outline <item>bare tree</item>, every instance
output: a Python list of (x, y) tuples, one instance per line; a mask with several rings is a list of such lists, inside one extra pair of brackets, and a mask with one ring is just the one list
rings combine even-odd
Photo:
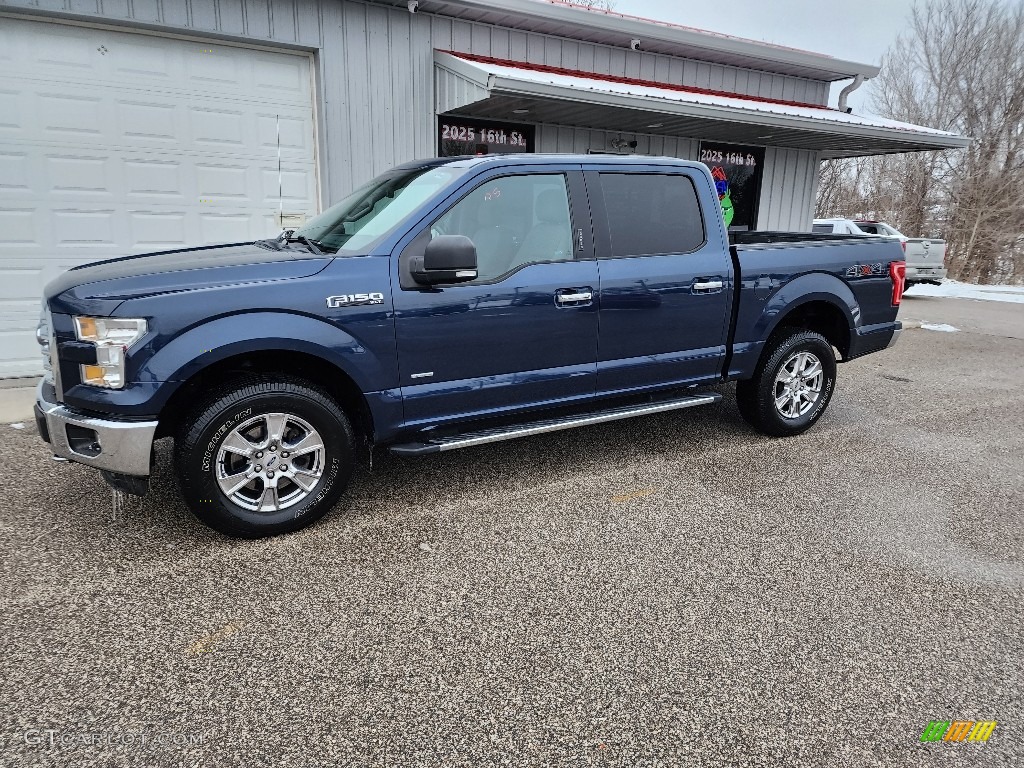
[(614, 10), (616, 4), (615, 0), (570, 0), (571, 4), (582, 6), (588, 8), (611, 11)]
[[(826, 165), (823, 171), (822, 195), (842, 186), (847, 192), (842, 204), (853, 205), (889, 221), (910, 237), (943, 234), (948, 241), (947, 262), (954, 277), (983, 283), (1024, 280), (1024, 15), (1024, 1), (936, 0), (913, 7), (907, 32), (901, 35), (885, 57), (881, 74), (872, 84), (874, 110), (884, 116), (963, 134), (975, 139), (967, 149), (863, 159), (856, 180), (847, 166), (840, 181), (831, 177), (839, 171)], [(819, 196), (822, 207), (836, 206), (835, 200)]]

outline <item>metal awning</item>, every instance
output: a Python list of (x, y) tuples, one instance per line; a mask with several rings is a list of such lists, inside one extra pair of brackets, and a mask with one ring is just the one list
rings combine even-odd
[(967, 147), (968, 137), (889, 119), (844, 113), (827, 107), (616, 77), (460, 53), (435, 51), (437, 113), (443, 114), (593, 128), (630, 133), (670, 135), (725, 142), (806, 149), (821, 152), (824, 157), (845, 157)]

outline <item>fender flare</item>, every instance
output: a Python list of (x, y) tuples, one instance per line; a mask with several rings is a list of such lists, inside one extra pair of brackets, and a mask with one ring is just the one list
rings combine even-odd
[[(157, 404), (161, 409), (179, 387), (204, 369), (226, 359), (249, 352), (263, 352), (276, 349), (305, 353), (330, 363), (351, 379), (362, 393), (393, 387), (397, 381), (396, 360), (381, 360), (351, 334), (324, 320), (292, 312), (263, 310), (219, 317), (195, 326), (173, 338), (145, 361), (134, 375), (136, 381), (161, 382)], [(262, 328), (273, 328), (274, 333), (253, 335), (253, 331)]]
[(788, 282), (769, 299), (754, 327), (754, 333), (757, 338), (767, 340), (792, 312), (802, 306), (812, 302), (823, 302), (831, 305), (841, 312), (846, 319), (848, 327), (849, 340), (852, 340), (860, 323), (861, 311), (853, 291), (840, 279), (831, 274), (818, 272), (803, 275)]

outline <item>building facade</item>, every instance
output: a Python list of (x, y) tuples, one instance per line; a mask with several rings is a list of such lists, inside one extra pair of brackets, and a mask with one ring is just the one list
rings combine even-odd
[(707, 162), (719, 182), (727, 219), (734, 228), (810, 230), (820, 162), (823, 158), (963, 146), (963, 139), (926, 128), (847, 114), (827, 107), (831, 82), (873, 77), (879, 69), (831, 57), (618, 15), (583, 10), (557, 0), (378, 0), (0, 0), (0, 271), (1, 376), (36, 375), (38, 355), (32, 335), (42, 285), (75, 264), (129, 254), (269, 236), (318, 212), (383, 170), (410, 159), (469, 151), (605, 152), (665, 155)]

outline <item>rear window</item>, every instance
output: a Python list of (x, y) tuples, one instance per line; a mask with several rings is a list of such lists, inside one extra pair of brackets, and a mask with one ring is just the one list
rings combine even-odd
[(834, 232), (834, 225), (830, 224), (814, 224), (812, 227), (812, 233), (828, 233), (830, 234)]
[(601, 173), (601, 180), (611, 241), (611, 257), (617, 257), (695, 252), (705, 241), (705, 230), (697, 193), (692, 180), (684, 175), (666, 174)]

